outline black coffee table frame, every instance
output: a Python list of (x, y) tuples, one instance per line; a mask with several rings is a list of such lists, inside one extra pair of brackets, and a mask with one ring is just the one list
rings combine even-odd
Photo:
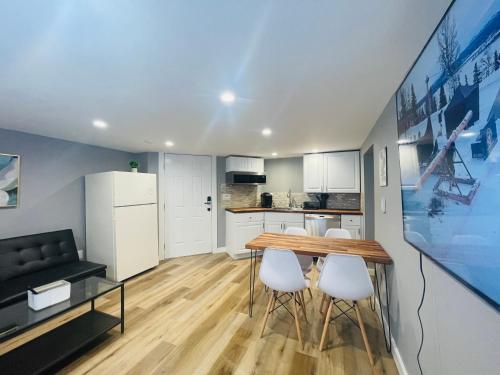
[[(28, 310), (27, 300), (0, 310), (0, 318), (8, 319), (10, 314), (15, 314), (16, 310), (24, 312), (24, 320), (22, 324), (5, 329), (0, 329), (0, 342), (5, 341), (54, 318), (90, 302), (91, 306), (90, 310), (18, 347), (0, 356), (0, 374), (4, 375), (13, 374), (33, 374), (46, 373), (113, 328), (120, 325), (121, 333), (124, 334), (124, 321), (125, 317), (124, 304), (124, 284), (96, 277), (92, 277), (72, 284), (72, 295), (71, 299), (38, 312)], [(102, 312), (95, 309), (95, 299), (119, 288), (121, 302), (119, 318)]]

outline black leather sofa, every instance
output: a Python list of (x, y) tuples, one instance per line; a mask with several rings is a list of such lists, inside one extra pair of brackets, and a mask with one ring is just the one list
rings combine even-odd
[(79, 260), (72, 229), (58, 231), (24, 236), (0, 240), (0, 308), (27, 298), (27, 290), (29, 286), (34, 287), (59, 280), (65, 280), (73, 282), (92, 276), (106, 277), (106, 265)]

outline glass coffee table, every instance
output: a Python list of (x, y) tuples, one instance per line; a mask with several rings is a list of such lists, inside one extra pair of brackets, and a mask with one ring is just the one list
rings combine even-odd
[[(124, 284), (120, 282), (115, 282), (99, 277), (91, 277), (71, 284), (71, 297), (67, 300), (39, 311), (35, 311), (29, 308), (27, 299), (4, 308), (0, 309), (0, 342), (8, 340), (58, 316), (90, 302), (90, 310), (18, 347), (0, 356), (0, 374), (32, 374), (46, 372), (116, 326), (120, 325), (122, 334), (124, 330)], [(119, 318), (95, 309), (95, 299), (119, 288), (121, 292), (121, 313)]]

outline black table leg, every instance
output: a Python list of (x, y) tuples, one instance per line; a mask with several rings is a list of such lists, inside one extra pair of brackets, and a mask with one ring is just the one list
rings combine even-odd
[(122, 284), (121, 287), (121, 332), (123, 335), (125, 326), (124, 328), (125, 320), (124, 322), (125, 317), (124, 298), (124, 284)]
[(254, 292), (255, 284), (255, 276), (256, 260), (256, 256), (257, 252), (255, 250), (255, 260), (253, 255), (254, 251), (250, 248), (250, 275), (249, 280), (250, 278), (249, 291), (249, 316), (252, 317), (253, 313)]
[[(375, 295), (371, 297), (370, 298), (369, 300), (370, 304), (370, 309), (373, 311), (375, 311), (376, 308)], [(375, 270), (377, 265), (375, 262), (372, 263), (374, 268)]]
[(379, 306), (381, 315), (382, 325), (387, 352), (390, 353), (392, 349), (391, 334), (391, 329), (390, 306), (390, 301), (388, 289), (388, 282), (387, 277), (386, 264), (383, 264), (384, 272), (386, 301), (387, 319), (388, 333), (386, 334), (385, 324), (383, 316), (382, 302), (381, 301), (379, 280), (377, 270), (377, 265), (375, 265), (375, 272), (376, 286), (378, 301)]
[(93, 298), (91, 301), (91, 310), (94, 310), (95, 308), (95, 301)]

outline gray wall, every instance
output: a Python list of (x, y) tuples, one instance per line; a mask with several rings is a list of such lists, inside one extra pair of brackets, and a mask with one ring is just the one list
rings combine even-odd
[(224, 247), (226, 242), (225, 240), (226, 232), (225, 209), (222, 201), (221, 184), (225, 183), (225, 157), (218, 156), (216, 159), (216, 175), (217, 179), (216, 183), (217, 187), (218, 206), (217, 217), (217, 247)]
[[(425, 335), (425, 343), (421, 358), (425, 374), (451, 374), (458, 375), (483, 374), (498, 374), (500, 366), (500, 314), (461, 284), (439, 268), (431, 261), (424, 257), (423, 267), (427, 283), (427, 292), (422, 312)], [(374, 170), (378, 172), (378, 152), (383, 146), (388, 146), (388, 173), (389, 183), (387, 187), (380, 187), (375, 182), (375, 239), (379, 241), (390, 254), (394, 261), (389, 271), (389, 290), (391, 301), (392, 334), (409, 374), (419, 374), (416, 359), (420, 338), (420, 329), (416, 314), (423, 284), (419, 269), (419, 253), (403, 240), (402, 209), (400, 190), (395, 103), (394, 96), (390, 101), (362, 146), (362, 156), (370, 146), (374, 145), (375, 165)], [(386, 197), (387, 210), (384, 215), (380, 209), (380, 199)]]
[(368, 240), (374, 240), (375, 235), (374, 232), (375, 228), (374, 219), (374, 209), (375, 205), (374, 198), (374, 186), (375, 182), (374, 169), (374, 159), (373, 148), (369, 148), (362, 156), (363, 157), (364, 179), (364, 205), (365, 203), (364, 212), (364, 238)]
[(267, 178), (266, 185), (262, 187), (262, 191), (275, 192), (286, 192), (290, 189), (295, 193), (303, 192), (303, 157), (294, 157), (290, 158), (266, 159), (264, 163), (264, 167)]
[(138, 158), (134, 154), (18, 132), (0, 129), (0, 153), (17, 154), (21, 156), (20, 199), (20, 208), (0, 208), (0, 238), (22, 235), (68, 228), (73, 229), (78, 248), (85, 248), (85, 220), (84, 175), (92, 173), (115, 170), (129, 170), (128, 164), (129, 160)]

